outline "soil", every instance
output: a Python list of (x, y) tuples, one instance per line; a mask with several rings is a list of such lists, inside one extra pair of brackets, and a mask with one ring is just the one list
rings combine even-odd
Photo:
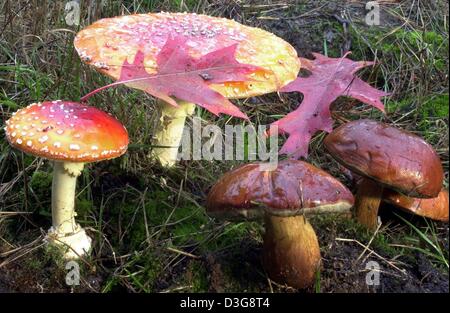
[[(405, 263), (400, 268), (403, 273), (387, 263), (382, 261), (378, 258), (370, 257), (361, 262), (356, 261), (362, 252), (363, 248), (353, 243), (336, 243), (332, 249), (323, 256), (323, 266), (321, 288), (322, 292), (356, 293), (367, 292), (392, 293), (445, 293), (449, 291), (448, 275), (435, 268), (430, 261), (422, 253), (417, 253), (415, 258), (407, 257), (400, 257), (395, 261)], [(380, 284), (377, 286), (368, 286), (366, 283), (366, 276), (368, 272), (365, 265), (372, 261), (380, 265)]]
[[(449, 293), (449, 280), (448, 273), (436, 267), (429, 257), (420, 252), (410, 253), (403, 253), (397, 256), (390, 255), (388, 251), (370, 246), (367, 251), (352, 238), (357, 238), (354, 230), (337, 218), (331, 222), (314, 219), (310, 220), (317, 233), (321, 247), (322, 261), (320, 277), (320, 285), (300, 292), (348, 293)], [(200, 259), (185, 258), (175, 266), (166, 268), (155, 281), (152, 291), (176, 290), (178, 286), (192, 283), (199, 274), (195, 272), (200, 268), (205, 272), (205, 286), (201, 287), (201, 291), (218, 292), (297, 292), (293, 288), (269, 282), (261, 264), (261, 252), (262, 244), (259, 238), (250, 237), (229, 248), (214, 252), (208, 252), (198, 255)], [(90, 266), (82, 266), (82, 284), (73, 289), (65, 284), (66, 271), (63, 266), (57, 265), (43, 247), (0, 267), (0, 292), (100, 292), (115, 265), (98, 259), (90, 260)], [(382, 220), (392, 228), (404, 227), (404, 223), (393, 214), (392, 208), (385, 208), (380, 212)], [(378, 265), (380, 273), (379, 285), (374, 286), (366, 284), (366, 277), (373, 278), (366, 267), (371, 261)], [(448, 249), (448, 224), (437, 223), (437, 227), (446, 231), (438, 233), (439, 243), (444, 249)], [(38, 236), (37, 230), (31, 230), (20, 235), (20, 240), (25, 243), (30, 242)], [(405, 213), (400, 213), (418, 226), (425, 222), (421, 219)], [(125, 287), (117, 286), (114, 291), (128, 291)], [(6, 247), (0, 247), (0, 253), (6, 251)], [(198, 267), (193, 267), (194, 262)]]

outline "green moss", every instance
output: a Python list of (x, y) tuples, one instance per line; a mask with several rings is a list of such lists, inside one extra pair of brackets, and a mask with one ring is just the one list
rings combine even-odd
[(76, 199), (75, 208), (77, 213), (78, 219), (77, 217), (78, 220), (82, 219), (86, 219), (86, 218), (91, 212), (95, 211), (93, 205), (92, 201), (89, 200), (84, 198), (78, 198)]
[(421, 117), (425, 119), (431, 117), (444, 118), (449, 116), (449, 94), (440, 94), (442, 95), (437, 95), (426, 101), (420, 106), (419, 110)]
[(210, 241), (204, 242), (201, 247), (202, 251), (209, 252), (218, 250), (232, 246), (237, 243), (250, 237), (260, 240), (260, 235), (263, 231), (262, 229), (263, 227), (261, 223), (255, 222), (241, 222), (239, 223), (232, 223), (226, 226), (221, 233), (217, 237)]
[[(128, 263), (121, 268), (122, 274), (127, 275), (127, 284), (130, 285), (125, 287), (127, 288), (131, 287), (138, 292), (144, 292), (148, 293), (153, 292), (157, 282), (161, 277), (162, 271), (164, 267), (160, 260), (160, 256), (154, 251), (150, 251), (142, 254), (135, 254)], [(103, 287), (103, 292), (107, 292), (117, 288), (120, 282), (111, 277)]]
[(400, 112), (405, 112), (412, 109), (413, 104), (413, 100), (407, 98), (407, 99), (398, 100), (398, 101), (393, 100), (389, 100), (386, 104), (386, 111), (389, 115), (389, 113)]
[(44, 199), (48, 199), (51, 195), (52, 179), (52, 174), (47, 172), (41, 171), (35, 171), (31, 177), (30, 182), (30, 187), (38, 198), (44, 200)]
[[(39, 212), (40, 215), (47, 217), (51, 217), (51, 205), (50, 207), (51, 200), (52, 178), (52, 174), (47, 172), (41, 171), (35, 171), (32, 175), (29, 182), (29, 187), (34, 196), (28, 198), (30, 202), (30, 207)], [(23, 193), (22, 189), (20, 192)]]
[(118, 288), (120, 284), (120, 280), (118, 278), (114, 277), (110, 277), (104, 284), (101, 291), (102, 293), (106, 293), (113, 292)]
[[(417, 112), (422, 120), (425, 120), (429, 118), (444, 118), (448, 117), (449, 113), (449, 94), (437, 94), (430, 97), (422, 103), (418, 105)], [(412, 99), (407, 98), (400, 100), (389, 100), (386, 106), (387, 113), (395, 113), (393, 112), (402, 113), (407, 112), (415, 109), (416, 102)]]
[(150, 291), (151, 292), (154, 288), (156, 283), (160, 276), (163, 269), (163, 265), (157, 255), (153, 254), (148, 254), (150, 255), (147, 255), (143, 258), (144, 270), (142, 274), (142, 279), (145, 283), (144, 286), (146, 286), (146, 291)]
[(390, 29), (373, 29), (369, 32), (365, 32), (362, 36), (352, 28), (350, 32), (355, 47), (354, 52), (354, 57), (358, 59), (365, 58), (368, 54), (372, 54), (369, 48), (376, 49), (381, 54), (380, 58), (392, 59), (392, 58), (400, 60), (406, 58), (415, 58), (418, 53), (423, 54), (423, 58), (425, 65), (434, 67), (436, 69), (442, 71), (446, 69), (448, 61), (448, 54), (449, 42), (441, 35), (432, 31), (426, 32), (410, 31), (403, 29), (398, 29), (395, 33), (390, 33)]
[(436, 143), (440, 141), (442, 135), (439, 129), (436, 128), (435, 120), (441, 118), (448, 118), (449, 114), (449, 108), (448, 104), (449, 98), (448, 93), (443, 95), (438, 95), (422, 103), (422, 104), (418, 109), (417, 113), (419, 116), (418, 129), (421, 133), (421, 136), (428, 142), (432, 144)]
[(345, 218), (331, 214), (327, 216), (317, 216), (312, 219), (314, 228), (319, 229), (335, 228), (339, 236), (343, 236), (357, 240), (364, 244), (372, 240), (370, 247), (377, 252), (387, 256), (394, 256), (399, 253), (399, 249), (392, 247), (393, 239), (383, 232), (378, 232), (372, 241), (373, 232), (368, 230), (354, 219)]
[(209, 286), (208, 273), (203, 263), (199, 261), (193, 261), (189, 263), (188, 268), (186, 272), (186, 278), (187, 283), (191, 285), (192, 287), (190, 291), (193, 292), (208, 292)]
[(180, 245), (186, 243), (190, 241), (200, 242), (204, 236), (201, 232), (204, 229), (207, 222), (207, 218), (205, 214), (197, 208), (188, 206), (184, 206), (186, 207), (176, 208), (173, 215), (173, 221), (181, 220), (184, 218), (189, 217), (189, 218), (179, 223), (175, 224), (175, 226), (169, 228), (171, 235), (172, 241), (174, 245)]
[(48, 244), (49, 245), (45, 245), (43, 249), (43, 253), (41, 254), (39, 259), (41, 264), (45, 264), (45, 263), (50, 261), (51, 262), (59, 269), (63, 269), (67, 261), (64, 260), (62, 251), (59, 247), (54, 245)]

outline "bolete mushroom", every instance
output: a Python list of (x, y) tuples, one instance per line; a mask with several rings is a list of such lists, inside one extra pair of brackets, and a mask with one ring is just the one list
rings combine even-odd
[(442, 189), (436, 198), (416, 198), (407, 196), (390, 189), (384, 189), (382, 201), (408, 212), (417, 215), (439, 221), (445, 222), (449, 222), (449, 195), (447, 190)]
[(7, 120), (5, 130), (7, 139), (12, 146), (26, 153), (54, 161), (52, 189), (52, 226), (49, 230), (47, 240), (52, 243), (62, 248), (64, 257), (69, 259), (78, 257), (89, 253), (91, 246), (91, 239), (80, 225), (74, 221), (76, 214), (74, 208), (76, 184), (76, 179), (80, 175), (85, 163), (115, 158), (125, 153), (129, 142), (127, 131), (122, 124), (113, 117), (98, 109), (74, 102), (58, 100), (32, 104), (15, 112), (11, 118)]
[(337, 161), (363, 177), (358, 186), (355, 208), (355, 214), (358, 221), (363, 225), (372, 230), (377, 229), (378, 211), (384, 188), (393, 189), (409, 197), (432, 198), (437, 196), (441, 190), (443, 181), (443, 169), (439, 157), (432, 147), (421, 138), (413, 134), (386, 124), (366, 119), (362, 119), (344, 124), (336, 129), (325, 138), (324, 143), (327, 150)]
[(263, 170), (262, 163), (256, 163), (244, 165), (225, 174), (211, 189), (207, 198), (207, 213), (212, 216), (221, 218), (232, 219), (240, 218), (247, 219), (263, 216), (265, 220), (265, 228), (263, 254), (263, 264), (269, 276), (275, 281), (297, 288), (305, 288), (313, 284), (316, 272), (320, 264), (320, 250), (318, 240), (314, 230), (305, 217), (310, 214), (329, 213), (342, 213), (349, 212), (353, 204), (353, 196), (347, 188), (329, 174), (303, 161), (289, 160), (279, 162), (275, 170)]
[[(186, 39), (186, 44), (192, 57), (199, 57), (226, 47), (238, 44), (234, 58), (241, 63), (256, 66), (264, 70), (254, 72), (248, 81), (230, 82), (209, 85), (213, 90), (230, 99), (244, 98), (273, 92), (295, 79), (300, 69), (300, 63), (295, 50), (290, 44), (271, 33), (258, 28), (249, 27), (228, 19), (188, 13), (152, 13), (148, 14), (138, 14), (102, 19), (85, 28), (78, 33), (74, 42), (75, 47), (82, 60), (100, 72), (116, 80), (120, 78), (122, 67), (125, 61), (131, 64), (138, 51), (143, 52), (145, 69), (151, 74), (156, 74), (159, 70), (156, 65), (159, 52), (171, 36), (181, 36)], [(161, 110), (160, 124), (154, 136), (154, 145), (160, 148), (153, 148), (153, 153), (162, 165), (169, 167), (175, 164), (186, 117), (194, 113), (195, 104), (178, 99), (179, 106), (175, 107), (159, 99)]]

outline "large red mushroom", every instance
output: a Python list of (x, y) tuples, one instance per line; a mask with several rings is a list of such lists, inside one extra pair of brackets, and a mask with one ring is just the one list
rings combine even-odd
[[(228, 99), (236, 99), (260, 95), (276, 91), (296, 78), (300, 68), (300, 63), (295, 50), (289, 43), (271, 33), (258, 28), (246, 26), (232, 20), (191, 13), (162, 13), (139, 14), (102, 19), (85, 28), (78, 33), (74, 42), (76, 49), (82, 60), (100, 72), (116, 80), (121, 78), (122, 66), (125, 62), (131, 66), (138, 52), (143, 53), (143, 61), (146, 71), (150, 74), (156, 74), (164, 70), (157, 66), (158, 56), (165, 44), (174, 36), (184, 39), (191, 57), (200, 57), (226, 47), (238, 44), (234, 56), (238, 62), (260, 68), (244, 81), (228, 81), (224, 83), (210, 83), (210, 88)], [(176, 107), (168, 103), (171, 99), (167, 96), (164, 101), (159, 101), (161, 110), (160, 123), (154, 137), (154, 156), (165, 166), (171, 166), (175, 164), (186, 118), (194, 112), (195, 104), (178, 98)], [(148, 92), (144, 84), (136, 87)], [(241, 113), (234, 116), (246, 117)], [(221, 112), (227, 112), (222, 107)], [(196, 89), (189, 91), (196, 93)], [(207, 81), (210, 77), (204, 77)], [(223, 105), (217, 102), (217, 106)]]

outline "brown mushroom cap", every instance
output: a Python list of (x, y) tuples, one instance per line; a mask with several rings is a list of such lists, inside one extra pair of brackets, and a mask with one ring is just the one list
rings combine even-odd
[(346, 167), (359, 174), (377, 181), (382, 184), (410, 196), (419, 197), (436, 197), (442, 188), (443, 176), (443, 169), (439, 157), (432, 147), (420, 137), (386, 124), (366, 119), (362, 119), (344, 124), (336, 129), (325, 138), (324, 143), (326, 148), (332, 156)]
[(447, 222), (449, 221), (449, 195), (447, 190), (442, 189), (438, 196), (434, 198), (425, 199), (408, 197), (397, 192), (389, 189), (385, 189), (383, 195), (383, 201), (402, 209), (410, 212), (416, 215), (422, 216), (436, 220)]
[(240, 62), (261, 67), (272, 72), (264, 71), (255, 72), (250, 82), (233, 82), (222, 84), (212, 84), (211, 88), (217, 91), (227, 98), (240, 98), (254, 96), (275, 91), (296, 78), (300, 68), (300, 63), (295, 50), (291, 45), (282, 39), (262, 29), (245, 26), (229, 19), (186, 13), (155, 13), (153, 14), (139, 14), (107, 18), (99, 20), (79, 32), (75, 39), (74, 44), (82, 60), (87, 63), (94, 66), (100, 72), (107, 75), (116, 80), (120, 77), (121, 67), (125, 60), (132, 63), (137, 52), (141, 51), (145, 54), (144, 63), (150, 74), (157, 73), (156, 57), (170, 36), (183, 36), (188, 39), (186, 43), (190, 48), (190, 52), (193, 57), (198, 57), (214, 51), (237, 43), (236, 59)]
[(15, 112), (11, 118), (7, 120), (5, 130), (7, 139), (12, 146), (24, 152), (47, 159), (74, 162), (91, 162), (114, 158), (119, 156), (126, 152), (129, 140), (127, 132), (123, 125), (112, 116), (96, 108), (73, 102), (58, 100), (32, 104)]
[(348, 210), (353, 206), (354, 200), (350, 191), (336, 179), (324, 171), (302, 161), (293, 160), (279, 161), (277, 168), (271, 171), (261, 169), (260, 164), (256, 163), (244, 165), (225, 174), (212, 188), (208, 195), (207, 202), (207, 213), (214, 216), (227, 218), (240, 217), (256, 217), (267, 213), (272, 215), (288, 217), (298, 215), (312, 211), (331, 211)]

